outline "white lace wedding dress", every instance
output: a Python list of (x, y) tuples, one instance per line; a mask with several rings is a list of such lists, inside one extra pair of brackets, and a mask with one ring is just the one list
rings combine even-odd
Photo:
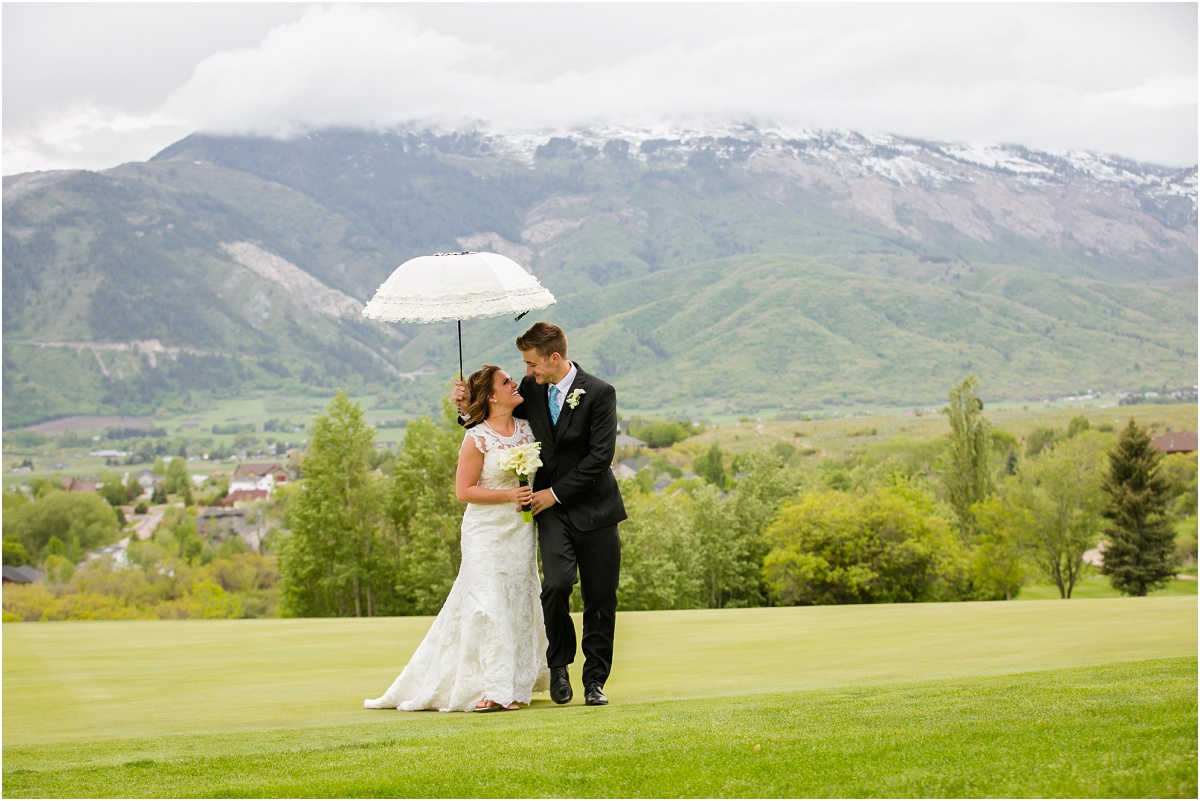
[[(461, 528), (461, 568), (442, 609), (406, 667), (382, 697), (364, 701), (365, 708), (410, 710), (470, 711), (484, 698), (502, 705), (531, 703), (532, 694), (548, 690), (547, 646), (537, 570), (534, 524), (525, 521), (512, 503), (467, 505)], [(485, 455), (479, 486), (490, 489), (508, 489), (518, 486), (515, 474), (498, 466), (499, 453), (508, 448), (535, 440), (527, 421), (517, 419), (513, 437), (502, 437), (483, 423), (467, 431), (466, 436)]]

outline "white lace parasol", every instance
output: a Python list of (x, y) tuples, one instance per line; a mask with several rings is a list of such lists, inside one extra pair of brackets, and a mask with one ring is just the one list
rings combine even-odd
[(541, 285), (536, 278), (514, 261), (498, 254), (486, 252), (462, 252), (413, 258), (398, 267), (380, 287), (361, 313), (366, 318), (391, 322), (421, 323), (480, 318), (522, 313), (546, 307), (556, 302), (554, 296)]
[(404, 262), (388, 277), (362, 311), (365, 318), (390, 322), (419, 323), (459, 320), (460, 376), (462, 373), (461, 320), (513, 314), (520, 315), (555, 304), (555, 297), (540, 284), (536, 278), (512, 259), (491, 252), (459, 252), (417, 257)]

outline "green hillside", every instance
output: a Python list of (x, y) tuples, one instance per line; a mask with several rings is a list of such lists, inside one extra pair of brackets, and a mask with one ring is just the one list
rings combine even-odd
[[(4, 372), (5, 426), (19, 425), (73, 413), (149, 414), (166, 401), (192, 391), (221, 398), (256, 388), (361, 385), (366, 377), (394, 374), (387, 356), (405, 343), (397, 330), (371, 325), (356, 314), (333, 318), (309, 307), (308, 300), (233, 263), (221, 243), (272, 237), (295, 242), (292, 228), (271, 229), (272, 220), (289, 219), (316, 237), (336, 226), (336, 217), (315, 208), (300, 195), (279, 188), (244, 199), (258, 215), (253, 223), (238, 210), (175, 184), (168, 188), (135, 165), (122, 178), (88, 173), (68, 174), (52, 185), (6, 206), (4, 229)], [(213, 179), (239, 199), (237, 175)], [(317, 242), (296, 242), (297, 252), (319, 250)]]
[[(708, 262), (561, 298), (549, 316), (572, 332), (572, 353), (587, 368), (614, 379), (631, 406), (687, 414), (939, 403), (948, 387), (970, 372), (986, 377), (990, 398), (1028, 399), (1093, 391), (1109, 393), (1131, 386), (1186, 386), (1196, 381), (1195, 295), (1151, 287), (1116, 286), (1010, 268), (957, 265), (953, 277), (932, 280), (855, 272), (796, 256), (762, 254)], [(476, 359), (515, 365), (510, 343), (515, 329), (509, 320), (467, 328), (469, 343), (499, 341), (501, 346), (483, 349)], [(905, 259), (891, 258), (902, 275)]]
[[(552, 138), (530, 163), (496, 151), (482, 136), (330, 131), (293, 141), (191, 136), (146, 162), (103, 171), (6, 177), (3, 234), (3, 391), (5, 428), (73, 414), (147, 414), (192, 395), (226, 397), (262, 391), (325, 395), (334, 387), (395, 392), (419, 413), (430, 410), (458, 363), (454, 325), (390, 325), (366, 321), (357, 313), (395, 266), (414, 255), (462, 248), (512, 250), (558, 298), (559, 304), (533, 316), (561, 323), (571, 333), (572, 357), (617, 383), (628, 407), (667, 413), (743, 413), (866, 405), (934, 403), (967, 372), (979, 373), (998, 398), (1028, 400), (1089, 389), (1108, 392), (1195, 385), (1197, 364), (1195, 254), (1180, 261), (1176, 245), (1121, 258), (1006, 233), (981, 240), (897, 206), (893, 212), (920, 235), (909, 238), (842, 208), (839, 197), (803, 188), (749, 158), (754, 148), (733, 138), (698, 149), (683, 162), (660, 155), (679, 143), (644, 141), (636, 155), (619, 139), (598, 149)], [(511, 344), (529, 320), (465, 321), (465, 362), (516, 366)]]

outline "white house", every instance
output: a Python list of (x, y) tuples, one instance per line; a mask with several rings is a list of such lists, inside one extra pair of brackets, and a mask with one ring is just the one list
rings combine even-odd
[(276, 483), (274, 474), (268, 472), (262, 475), (242, 476), (235, 476), (231, 478), (229, 486), (229, 494), (239, 490), (251, 491), (258, 490), (265, 490), (269, 495), (273, 493)]

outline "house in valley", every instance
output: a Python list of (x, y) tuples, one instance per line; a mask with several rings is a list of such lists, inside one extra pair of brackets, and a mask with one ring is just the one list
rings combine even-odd
[(273, 486), (286, 484), (290, 477), (288, 472), (283, 465), (278, 462), (244, 462), (237, 466), (232, 480), (247, 479), (260, 479), (267, 475), (273, 476)]
[(1193, 453), (1197, 451), (1197, 445), (1198, 437), (1197, 432), (1189, 431), (1173, 431), (1168, 429), (1164, 434), (1152, 439), (1152, 445), (1157, 449), (1165, 454), (1182, 453)]
[(225, 497), (224, 501), (227, 506), (235, 507), (256, 501), (265, 500), (270, 497), (270, 491), (263, 489), (236, 489), (229, 492)]
[(30, 566), (24, 566), (18, 567), (6, 565), (2, 567), (2, 580), (3, 584), (29, 584), (40, 580), (44, 574), (40, 571)]
[(82, 481), (70, 476), (63, 477), (63, 486), (65, 491), (70, 492), (95, 492), (103, 486), (103, 484), (95, 481)]

